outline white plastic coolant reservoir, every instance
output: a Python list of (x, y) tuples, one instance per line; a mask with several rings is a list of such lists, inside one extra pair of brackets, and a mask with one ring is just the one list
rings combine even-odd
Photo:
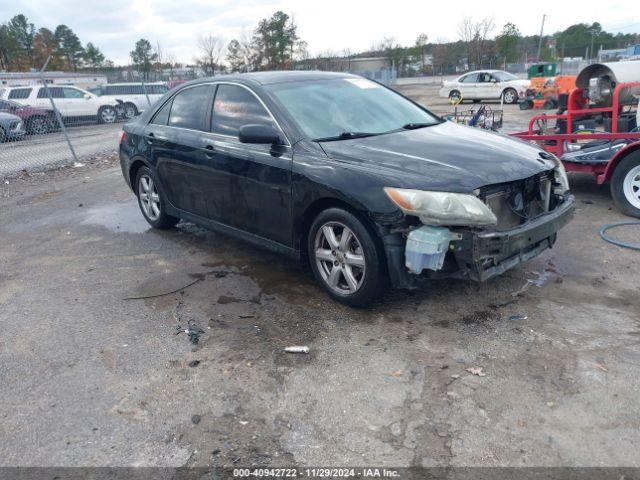
[(452, 238), (450, 230), (444, 227), (428, 226), (423, 226), (410, 232), (408, 236), (405, 251), (405, 265), (412, 273), (419, 274), (426, 268), (433, 270), (438, 270), (442, 268), (449, 243)]

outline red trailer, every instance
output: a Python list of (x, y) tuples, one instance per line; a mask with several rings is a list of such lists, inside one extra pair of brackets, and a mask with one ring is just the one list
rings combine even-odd
[[(528, 130), (511, 134), (521, 139), (536, 142), (544, 149), (560, 158), (567, 171), (589, 173), (595, 176), (598, 184), (610, 182), (611, 194), (616, 205), (624, 214), (640, 218), (640, 132), (637, 125), (638, 93), (640, 89), (640, 81), (617, 82), (610, 70), (604, 64), (587, 67), (590, 71), (584, 76), (582, 71), (577, 80), (578, 87), (569, 93), (565, 112), (554, 115), (539, 115), (531, 118)], [(639, 67), (640, 62), (633, 62)], [(556, 123), (552, 127), (550, 121)]]

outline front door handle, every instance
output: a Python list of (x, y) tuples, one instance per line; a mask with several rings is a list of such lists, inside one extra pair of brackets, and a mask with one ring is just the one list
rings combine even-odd
[(149, 133), (148, 133), (146, 137), (147, 137), (146, 140), (148, 144), (152, 144), (155, 137), (155, 135), (151, 132)]
[(211, 144), (207, 144), (205, 147), (205, 156), (206, 154), (207, 158), (211, 158), (213, 157), (215, 153), (215, 149), (214, 148)]

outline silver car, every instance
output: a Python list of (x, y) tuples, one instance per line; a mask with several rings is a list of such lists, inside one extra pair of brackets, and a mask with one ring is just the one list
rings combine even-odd
[(26, 133), (23, 123), (20, 117), (4, 112), (0, 112), (0, 143), (8, 141), (21, 139)]

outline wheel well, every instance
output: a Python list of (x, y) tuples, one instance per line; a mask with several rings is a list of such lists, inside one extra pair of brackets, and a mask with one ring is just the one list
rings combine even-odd
[(640, 154), (640, 142), (636, 142), (621, 151), (619, 155), (615, 156), (609, 163), (606, 168), (604, 174), (598, 176), (597, 181), (600, 184), (611, 180), (614, 172), (619, 163), (629, 156), (634, 155)]
[(129, 176), (130, 184), (134, 192), (137, 194), (137, 188), (136, 181), (137, 173), (140, 168), (144, 166), (146, 166), (144, 162), (140, 160), (135, 160), (132, 164), (129, 169)]
[(306, 248), (309, 231), (314, 220), (319, 213), (330, 208), (340, 208), (348, 211), (361, 220), (370, 233), (377, 246), (386, 272), (386, 257), (382, 241), (372, 222), (368, 217), (345, 201), (333, 198), (321, 198), (309, 205), (302, 216), (302, 220), (298, 229), (296, 237), (297, 243), (302, 259), (306, 262), (308, 258)]

